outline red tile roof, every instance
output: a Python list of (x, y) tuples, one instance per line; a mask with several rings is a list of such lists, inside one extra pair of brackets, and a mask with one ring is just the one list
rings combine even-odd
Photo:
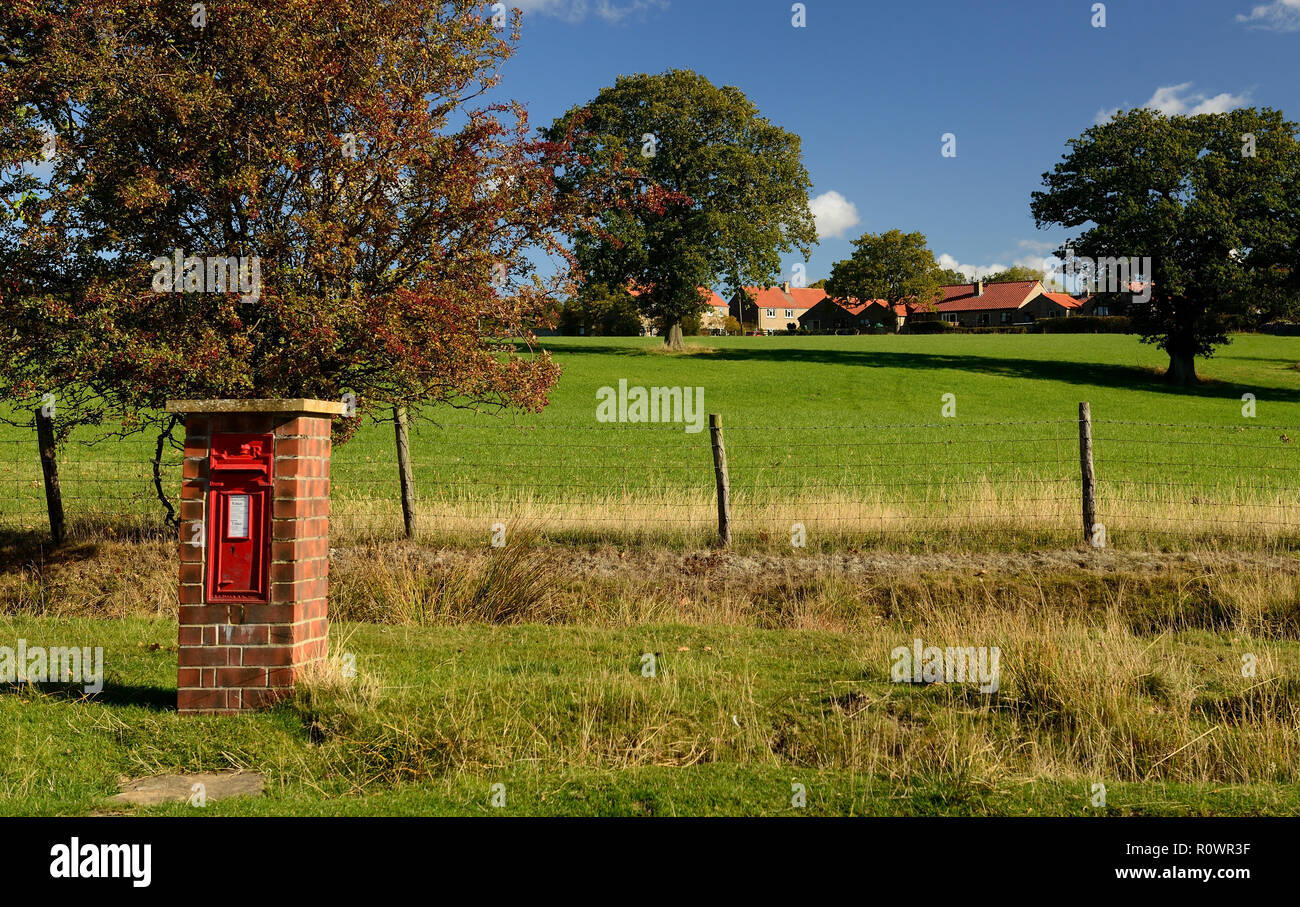
[(996, 283), (985, 284), (983, 295), (976, 296), (972, 283), (942, 287), (944, 298), (934, 305), (934, 310), (940, 312), (952, 312), (1017, 309), (1029, 299), (1039, 285), (1039, 281), (1020, 281), (1016, 282)]
[(745, 287), (744, 289), (754, 301), (758, 308), (771, 309), (791, 309), (805, 311), (813, 307), (827, 297), (826, 291), (818, 288), (790, 288), (788, 292), (779, 287)]
[(714, 291), (700, 288), (702, 293), (707, 293), (708, 297), (708, 303), (711, 307), (725, 311), (729, 309), (729, 305), (727, 301), (722, 298), (719, 294)]
[(1080, 307), (1087, 301), (1086, 298), (1077, 298), (1065, 293), (1053, 292), (1044, 292), (1043, 295), (1065, 308), (1070, 309), (1076, 309)]

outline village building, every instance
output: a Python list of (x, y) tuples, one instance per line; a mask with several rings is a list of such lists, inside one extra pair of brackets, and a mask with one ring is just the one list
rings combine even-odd
[(778, 287), (744, 287), (743, 292), (732, 297), (729, 311), (747, 331), (756, 331), (762, 333), (785, 333), (800, 330), (800, 317), (828, 297), (823, 289), (793, 287), (787, 282)]
[(942, 298), (934, 304), (932, 312), (916, 312), (909, 316), (909, 320), (939, 320), (968, 327), (1026, 325), (1045, 318), (1064, 317), (1078, 313), (1085, 302), (1063, 293), (1048, 293), (1040, 281), (1020, 281), (993, 283), (977, 280), (971, 283), (942, 287)]

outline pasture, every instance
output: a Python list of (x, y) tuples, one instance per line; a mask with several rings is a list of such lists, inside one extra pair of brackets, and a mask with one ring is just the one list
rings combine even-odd
[[(1290, 547), (1299, 531), (1300, 428), (1300, 339), (1242, 334), (1199, 367), (1206, 383), (1194, 389), (1171, 388), (1160, 379), (1161, 352), (1127, 335), (986, 335), (692, 338), (688, 355), (666, 356), (655, 338), (549, 338), (541, 342), (565, 370), (546, 410), (536, 415), (432, 408), (411, 428), (419, 538), (477, 546), (496, 523), (578, 541), (605, 540), (706, 544), (714, 530), (714, 479), (708, 431), (688, 432), (684, 424), (598, 423), (597, 394), (605, 386), (702, 388), (704, 411), (723, 415), (738, 538), (745, 544), (787, 538), (794, 523), (806, 526), (811, 546), (945, 543), (1025, 546), (1069, 544), (1079, 533), (1078, 402), (1092, 403), (1101, 519), (1115, 544), (1139, 546), (1238, 540)], [(140, 436), (83, 447), (89, 428), (63, 448), (61, 470), (73, 530), (93, 533), (95, 524), (156, 525), (161, 514), (149, 478), (154, 439)], [(334, 536), (341, 540), (395, 538), (401, 527), (392, 425), (368, 423), (334, 454)], [(0, 527), (38, 527), (45, 509), (30, 430), (7, 428), (0, 437)], [(179, 485), (177, 451), (165, 454), (165, 489)], [(1245, 394), (1254, 396), (1254, 417), (1242, 415)]]

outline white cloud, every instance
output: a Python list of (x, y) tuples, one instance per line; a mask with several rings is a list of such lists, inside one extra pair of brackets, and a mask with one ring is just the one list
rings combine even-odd
[(526, 14), (535, 12), (566, 20), (571, 23), (582, 22), (590, 13), (611, 24), (616, 24), (632, 16), (640, 15), (653, 10), (666, 10), (669, 5), (668, 0), (503, 0), (507, 7), (516, 7)]
[[(985, 265), (964, 264), (951, 255), (945, 253), (937, 256), (937, 262), (940, 267), (957, 271), (972, 280), (984, 277), (1006, 270), (1012, 266), (1016, 266), (1032, 268), (1044, 272), (1048, 280), (1059, 279), (1059, 274), (1062, 264), (1061, 260), (1051, 255), (1038, 254), (1017, 257), (1008, 265), (996, 262)], [(1041, 251), (1047, 251), (1039, 247), (1058, 248), (1060, 244), (1023, 240), (1018, 244), (1023, 248), (1029, 248)]]
[(937, 263), (941, 268), (954, 270), (960, 272), (969, 279), (975, 279), (993, 274), (1006, 269), (1006, 265), (997, 263), (986, 265), (971, 265), (961, 263), (951, 255), (944, 253), (937, 257)]
[[(1152, 96), (1138, 107), (1154, 109), (1166, 115), (1196, 115), (1208, 113), (1223, 113), (1250, 102), (1249, 93), (1237, 95), (1225, 92), (1212, 96), (1192, 91), (1192, 81), (1178, 84), (1158, 87)], [(1120, 108), (1099, 110), (1095, 123), (1102, 124), (1109, 120)]]
[(1272, 2), (1255, 6), (1249, 15), (1240, 14), (1236, 17), (1236, 21), (1247, 24), (1251, 27), (1283, 32), (1291, 32), (1300, 30), (1300, 0), (1274, 0)]
[(843, 237), (847, 230), (861, 222), (856, 206), (839, 193), (834, 191), (828, 191), (810, 200), (810, 209), (814, 217), (819, 239)]

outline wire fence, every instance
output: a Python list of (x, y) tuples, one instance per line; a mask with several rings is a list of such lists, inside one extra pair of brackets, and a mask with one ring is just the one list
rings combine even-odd
[[(726, 425), (724, 437), (733, 536), (797, 546), (866, 545), (903, 538), (922, 544), (972, 539), (986, 546), (1084, 542), (1079, 420), (841, 425)], [(584, 542), (678, 538), (707, 543), (718, 533), (718, 489), (711, 432), (687, 432), (681, 424), (493, 425), (414, 428), (411, 445), (415, 493), (414, 535), (427, 540), (501, 541), (516, 531)], [(1087, 541), (1113, 546), (1188, 541), (1297, 547), (1300, 521), (1300, 429), (1255, 425), (1202, 425), (1093, 419), (1096, 524)], [(152, 444), (71, 442), (58, 449), (58, 469), (70, 535), (167, 531), (164, 506), (156, 493)], [(373, 436), (336, 447), (332, 467), (332, 535), (337, 542), (400, 537), (404, 530), (395, 452)], [(0, 530), (36, 533), (49, 526), (35, 435), (0, 440)], [(158, 467), (158, 483), (175, 506), (180, 486), (180, 452), (168, 446)]]

